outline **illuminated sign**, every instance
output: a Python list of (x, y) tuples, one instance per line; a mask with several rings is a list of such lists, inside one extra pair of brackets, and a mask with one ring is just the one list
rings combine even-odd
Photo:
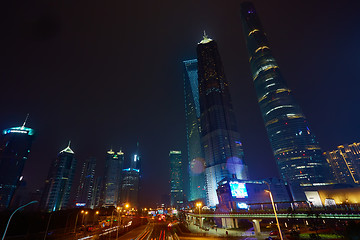
[(230, 182), (229, 183), (231, 192), (232, 196), (232, 197), (239, 198), (246, 198), (248, 197), (248, 193), (246, 188), (245, 183), (235, 182), (237, 181), (232, 181)]
[(237, 203), (238, 208), (241, 209), (248, 209), (248, 205), (245, 203)]
[(78, 207), (82, 207), (86, 205), (86, 203), (76, 203), (77, 208)]

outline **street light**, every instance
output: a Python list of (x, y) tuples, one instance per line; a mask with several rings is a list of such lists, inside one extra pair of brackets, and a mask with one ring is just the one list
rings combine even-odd
[(11, 220), (14, 214), (19, 210), (31, 204), (39, 202), (37, 201), (32, 201), (28, 203), (22, 206), (21, 206), (14, 211), (9, 218), (9, 219), (6, 226), (4, 233), (2, 237), (2, 240), (6, 239), (5, 238), (6, 233)]
[(85, 210), (80, 210), (82, 211), (78, 212), (76, 217), (74, 229), (74, 233), (76, 234), (76, 230), (78, 217), (79, 213), (82, 213), (83, 215), (84, 211)]
[(201, 229), (201, 219), (202, 221), (201, 216), (201, 211), (200, 211), (202, 204), (203, 203), (199, 202), (197, 203), (196, 204), (196, 205), (199, 209), (199, 213), (200, 221), (199, 226)]
[(117, 207), (118, 219), (117, 221), (118, 221), (117, 225), (118, 223), (117, 230), (117, 234), (116, 239), (118, 239), (118, 233), (121, 221), (121, 219), (119, 219), (120, 217), (121, 207)]
[(265, 181), (264, 182), (268, 187), (269, 190), (263, 190), (268, 193), (269, 193), (270, 198), (271, 200), (274, 213), (276, 220), (279, 233), (280, 237), (281, 240), (283, 240), (283, 238), (280, 226), (277, 215), (275, 206), (272, 194), (270, 190), (270, 188), (269, 184)]
[(95, 223), (95, 217), (96, 215), (96, 218), (99, 213), (99, 211), (97, 211), (96, 210), (95, 215), (93, 219), (93, 226)]
[[(84, 220), (85, 216), (88, 214), (88, 211), (83, 212), (82, 210), (83, 214), (84, 212), (82, 220), (82, 225), (84, 225)], [(85, 223), (86, 225), (86, 222)]]

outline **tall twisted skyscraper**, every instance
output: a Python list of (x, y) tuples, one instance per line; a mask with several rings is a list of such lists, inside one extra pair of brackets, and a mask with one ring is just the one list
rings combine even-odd
[(25, 123), (20, 127), (15, 127), (4, 130), (0, 138), (0, 209), (9, 207), (10, 203), (17, 188), (21, 180), (22, 176), (22, 172), (26, 161), (28, 157), (34, 136), (34, 130), (30, 128), (25, 127)]
[(197, 47), (198, 71), (199, 93), (201, 130), (201, 141), (203, 148), (206, 165), (205, 171), (207, 204), (214, 207), (218, 202), (216, 191), (218, 182), (225, 178), (230, 178), (247, 179), (247, 168), (243, 160), (243, 149), (240, 140), (240, 136), (237, 129), (237, 125), (228, 86), (223, 67), (218, 50), (216, 42), (211, 39), (204, 33), (204, 37)]
[(185, 71), (184, 72), (184, 87), (185, 105), (186, 127), (187, 145), (189, 173), (189, 191), (188, 201), (194, 201), (200, 199), (205, 199), (206, 196), (205, 191), (205, 177), (204, 173), (205, 167), (205, 163), (201, 144), (200, 127), (200, 107), (199, 100), (198, 77), (198, 68), (197, 59), (183, 61)]
[(291, 91), (287, 86), (281, 74), (278, 66), (271, 52), (269, 44), (262, 26), (252, 3), (246, 2), (241, 5), (241, 15), (243, 30), (245, 35), (252, 75), (260, 108), (267, 132), (278, 167), (281, 175), (284, 180), (294, 185), (307, 186), (325, 185), (331, 182), (328, 165), (316, 140), (314, 135), (310, 129), (308, 122), (297, 102), (295, 100)]

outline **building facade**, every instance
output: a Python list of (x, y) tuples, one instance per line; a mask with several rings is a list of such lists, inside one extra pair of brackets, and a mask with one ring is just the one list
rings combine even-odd
[(94, 208), (102, 206), (104, 201), (103, 200), (103, 178), (101, 177), (96, 177), (94, 182), (94, 186), (92, 190), (91, 199), (91, 208)]
[(200, 105), (199, 100), (198, 77), (198, 69), (197, 59), (183, 61), (184, 67), (184, 87), (185, 105), (186, 127), (187, 147), (188, 159), (189, 181), (187, 193), (188, 195), (188, 201), (193, 201), (206, 198), (205, 187), (205, 162), (201, 144), (200, 127)]
[(130, 204), (130, 206), (135, 208), (140, 206), (139, 205), (139, 200), (140, 178), (140, 164), (141, 164), (140, 160), (140, 156), (137, 152), (137, 154), (134, 154), (130, 160), (130, 167), (128, 168), (123, 169), (123, 175), (121, 193), (121, 203), (122, 205), (126, 203)]
[(201, 143), (203, 148), (206, 166), (205, 171), (207, 205), (214, 206), (219, 203), (216, 193), (217, 183), (226, 177), (230, 178), (247, 179), (247, 168), (244, 162), (244, 157), (242, 144), (240, 140), (240, 136), (237, 129), (237, 125), (228, 86), (220, 56), (216, 42), (209, 38), (204, 34), (204, 38), (197, 46), (198, 72), (199, 92), (200, 112), (201, 134)]
[(360, 175), (360, 143), (355, 143), (351, 144), (346, 144), (338, 146), (336, 150), (324, 152), (324, 155), (332, 170), (336, 180), (339, 183), (343, 183), (353, 185), (359, 185)]
[(76, 200), (76, 204), (87, 207), (91, 207), (91, 201), (93, 192), (94, 184), (95, 172), (96, 162), (96, 158), (92, 157), (89, 157), (83, 164), (81, 172), (80, 180), (77, 191)]
[(170, 167), (170, 203), (171, 207), (179, 208), (183, 205), (184, 201), (184, 190), (183, 186), (184, 186), (183, 182), (184, 178), (183, 176), (182, 161), (182, 156), (181, 151), (170, 151), (169, 155)]
[(74, 177), (77, 162), (75, 158), (74, 153), (70, 147), (70, 141), (68, 146), (58, 154), (57, 158), (52, 163), (49, 170), (48, 176), (45, 182), (45, 186), (42, 199), (42, 204), (45, 210), (49, 212), (54, 211), (65, 209), (69, 207), (69, 200)]
[(292, 92), (287, 86), (280, 72), (280, 69), (273, 56), (266, 36), (255, 9), (252, 3), (246, 2), (241, 4), (241, 16), (243, 28), (245, 36), (252, 76), (254, 83), (259, 104), (263, 119), (281, 177), (286, 181), (295, 186), (310, 186), (325, 185), (332, 182), (332, 178), (329, 173), (330, 170), (317, 141), (314, 134), (310, 129), (309, 124), (300, 107), (294, 98)]
[(123, 166), (124, 162), (124, 153), (120, 150), (119, 152), (115, 152), (112, 150), (108, 150), (106, 157), (106, 161), (104, 179), (104, 206), (113, 206), (117, 205), (120, 200), (121, 189), (122, 173)]
[(22, 174), (24, 167), (29, 155), (35, 132), (33, 129), (25, 127), (25, 122), (24, 125), (20, 127), (15, 127), (3, 130), (0, 140), (0, 209), (8, 208), (11, 202), (15, 192), (19, 185), (22, 179)]

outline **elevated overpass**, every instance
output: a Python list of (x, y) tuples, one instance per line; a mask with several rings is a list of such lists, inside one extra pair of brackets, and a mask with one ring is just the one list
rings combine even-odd
[[(237, 228), (238, 226), (236, 219), (245, 219), (249, 220), (253, 223), (254, 229), (256, 234), (260, 233), (260, 221), (263, 219), (275, 219), (275, 216), (273, 212), (248, 212), (226, 213), (200, 213), (202, 214), (188, 213), (186, 215), (188, 221), (192, 221), (194, 222), (199, 221), (202, 227), (204, 219), (209, 218), (220, 218), (224, 227), (229, 228)], [(333, 212), (310, 211), (306, 212), (295, 212), (287, 213), (281, 212), (277, 213), (278, 219), (302, 219), (306, 220), (313, 219), (320, 219), (324, 220), (328, 219), (343, 220), (360, 220), (360, 212)]]

